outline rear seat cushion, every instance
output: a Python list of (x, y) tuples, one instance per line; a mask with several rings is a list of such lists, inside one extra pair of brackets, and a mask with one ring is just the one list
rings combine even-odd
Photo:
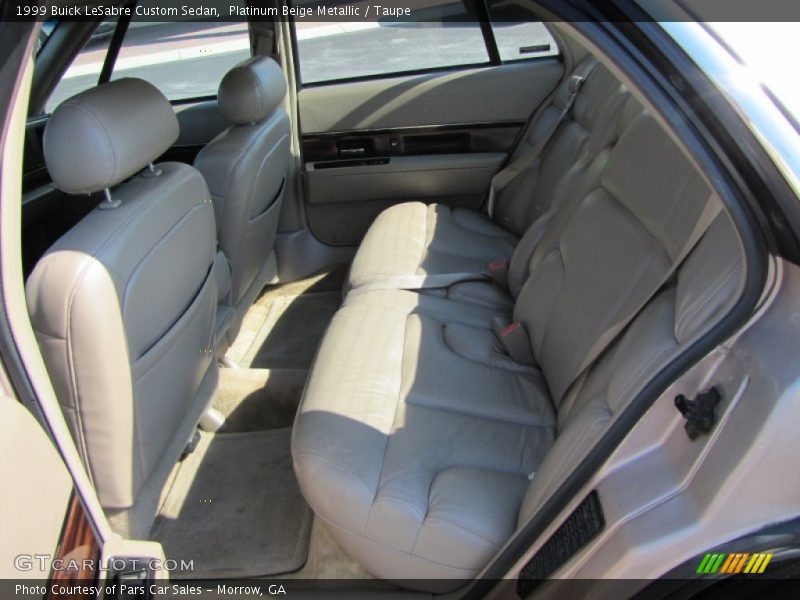
[(389, 277), (441, 273), (481, 273), (486, 271), (490, 261), (511, 257), (517, 242), (517, 237), (495, 224), (483, 214), (467, 209), (450, 207), (438, 204), (428, 205), (418, 202), (409, 202), (386, 209), (373, 223), (363, 241), (351, 267), (348, 284), (350, 289)]
[(393, 549), (376, 575), (392, 578), (422, 577), (439, 578), (468, 577), (478, 570), (515, 529), (516, 511), (532, 474), (552, 442), (556, 416), (537, 369), (518, 365), (497, 351), (487, 323), (495, 311), (404, 291), (377, 291), (351, 294), (333, 320), (321, 346), (294, 429), (293, 460), (305, 496), (320, 517), (349, 533), (337, 537), (356, 558), (369, 566), (384, 547)]

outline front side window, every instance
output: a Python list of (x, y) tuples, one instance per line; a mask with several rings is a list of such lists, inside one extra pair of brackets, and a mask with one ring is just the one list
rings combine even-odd
[[(116, 23), (116, 19), (110, 19), (100, 23), (88, 41), (75, 58), (51, 93), (45, 105), (45, 111), (51, 113), (60, 103), (76, 94), (96, 86), (107, 55), (111, 39)], [(48, 28), (48, 38), (52, 29)], [(58, 26), (54, 24), (50, 27)]]

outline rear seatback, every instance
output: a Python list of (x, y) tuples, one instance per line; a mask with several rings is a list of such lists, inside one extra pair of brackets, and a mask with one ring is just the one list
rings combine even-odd
[[(353, 262), (346, 289), (369, 285), (386, 288), (445, 287), (435, 275), (458, 274), (462, 280), (485, 276), (488, 263), (499, 258), (510, 258), (521, 235), (551, 207), (565, 179), (574, 179), (605, 148), (615, 142), (617, 116), (628, 95), (624, 87), (603, 65), (597, 65), (590, 72), (571, 109), (536, 159), (532, 161), (498, 194), (495, 213), (497, 224), (482, 213), (469, 209), (414, 202), (397, 205), (384, 211), (370, 227)], [(547, 105), (533, 122), (525, 140), (514, 153), (516, 157), (522, 156), (546, 136), (568, 98), (567, 83), (560, 86)], [(588, 66), (597, 62), (590, 56), (574, 70), (586, 72)]]
[(622, 135), (613, 150), (597, 154), (562, 191), (552, 213), (518, 251), (512, 266), (513, 318), (525, 325), (535, 365), (520, 365), (504, 355), (490, 328), (492, 308), (403, 290), (353, 290), (323, 340), (295, 424), (292, 449), (296, 473), (306, 499), (337, 540), (374, 575), (388, 579), (451, 579), (437, 586), (429, 581), (403, 582), (424, 589), (454, 589), (460, 579), (473, 577), (518, 527), (530, 517), (561, 479), (570, 472), (647, 380), (715, 321), (734, 300), (742, 281), (742, 254), (734, 228), (704, 181), (653, 118), (640, 112), (634, 101), (625, 103)]
[(599, 185), (576, 201), (566, 202), (557, 213), (530, 260), (527, 278), (518, 295), (513, 317), (527, 328), (536, 362), (544, 373), (554, 400), (559, 401), (571, 383), (578, 377), (592, 346), (614, 325), (630, 317), (658, 288), (674, 262), (682, 257), (682, 251), (709, 204), (719, 206), (719, 200), (712, 196), (704, 181), (651, 116), (641, 114), (623, 134), (601, 176)]
[[(498, 194), (493, 216), (497, 223), (519, 237), (523, 236), (530, 226), (550, 209), (564, 180), (573, 178), (595, 158), (606, 147), (617, 140), (616, 118), (629, 94), (616, 77), (593, 57), (586, 57), (574, 71), (588, 73), (571, 109), (536, 159), (530, 163)], [(553, 125), (568, 100), (569, 91), (567, 82), (559, 87), (549, 103), (532, 122), (528, 134), (514, 151), (516, 157), (524, 155), (539, 143)]]
[(622, 337), (596, 362), (579, 391), (562, 400), (558, 410), (558, 421), (556, 441), (537, 471), (527, 492), (518, 516), (518, 525), (522, 525), (531, 517), (560, 482), (575, 469), (580, 461), (595, 445), (604, 431), (654, 374), (705, 332), (729, 310), (740, 292), (744, 279), (743, 252), (736, 232), (727, 214), (721, 213), (677, 273), (676, 279), (655, 297), (639, 315)]

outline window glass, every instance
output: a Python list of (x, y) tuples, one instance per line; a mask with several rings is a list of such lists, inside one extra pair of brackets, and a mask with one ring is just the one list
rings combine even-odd
[(165, 22), (138, 21), (134, 18), (129, 25), (113, 70), (112, 80), (127, 77), (137, 77), (152, 83), (170, 100), (179, 100), (216, 95), (219, 84), (226, 72), (237, 63), (250, 56), (250, 44), (246, 22), (229, 23), (221, 22), (197, 22), (187, 21)]
[[(413, 21), (398, 21), (390, 18), (368, 19), (352, 22), (329, 22), (294, 20), (297, 41), (301, 81), (307, 84), (351, 78), (393, 74), (411, 71), (487, 63), (489, 59), (480, 26), (476, 19), (467, 12), (463, 3), (451, 0), (433, 0), (425, 3), (425, 8), (412, 11)], [(337, 8), (351, 5), (363, 7), (364, 2), (337, 2)], [(316, 4), (305, 0), (294, 0), (296, 5), (310, 6)]]
[(116, 23), (116, 19), (109, 19), (101, 23), (87, 42), (83, 49), (79, 52), (54, 89), (45, 105), (45, 112), (52, 112), (61, 102), (74, 95), (97, 85), (99, 76), (103, 66)]
[(531, 20), (532, 14), (520, 5), (502, 0), (489, 0), (490, 18), (501, 61), (505, 62), (558, 55), (559, 51), (556, 43), (545, 26), (540, 22)]

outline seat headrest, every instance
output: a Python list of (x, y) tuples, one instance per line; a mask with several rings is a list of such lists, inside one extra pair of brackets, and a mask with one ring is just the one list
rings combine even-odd
[(279, 65), (269, 57), (257, 56), (248, 59), (234, 66), (224, 77), (219, 87), (218, 102), (222, 114), (230, 121), (237, 124), (247, 124), (264, 121), (283, 100), (287, 91), (283, 73)]
[(67, 193), (93, 193), (118, 184), (142, 169), (168, 149), (178, 137), (179, 125), (173, 108), (161, 92), (150, 84), (140, 79), (124, 78), (92, 88), (68, 99), (58, 106), (48, 121), (44, 135), (44, 157), (53, 182)]

